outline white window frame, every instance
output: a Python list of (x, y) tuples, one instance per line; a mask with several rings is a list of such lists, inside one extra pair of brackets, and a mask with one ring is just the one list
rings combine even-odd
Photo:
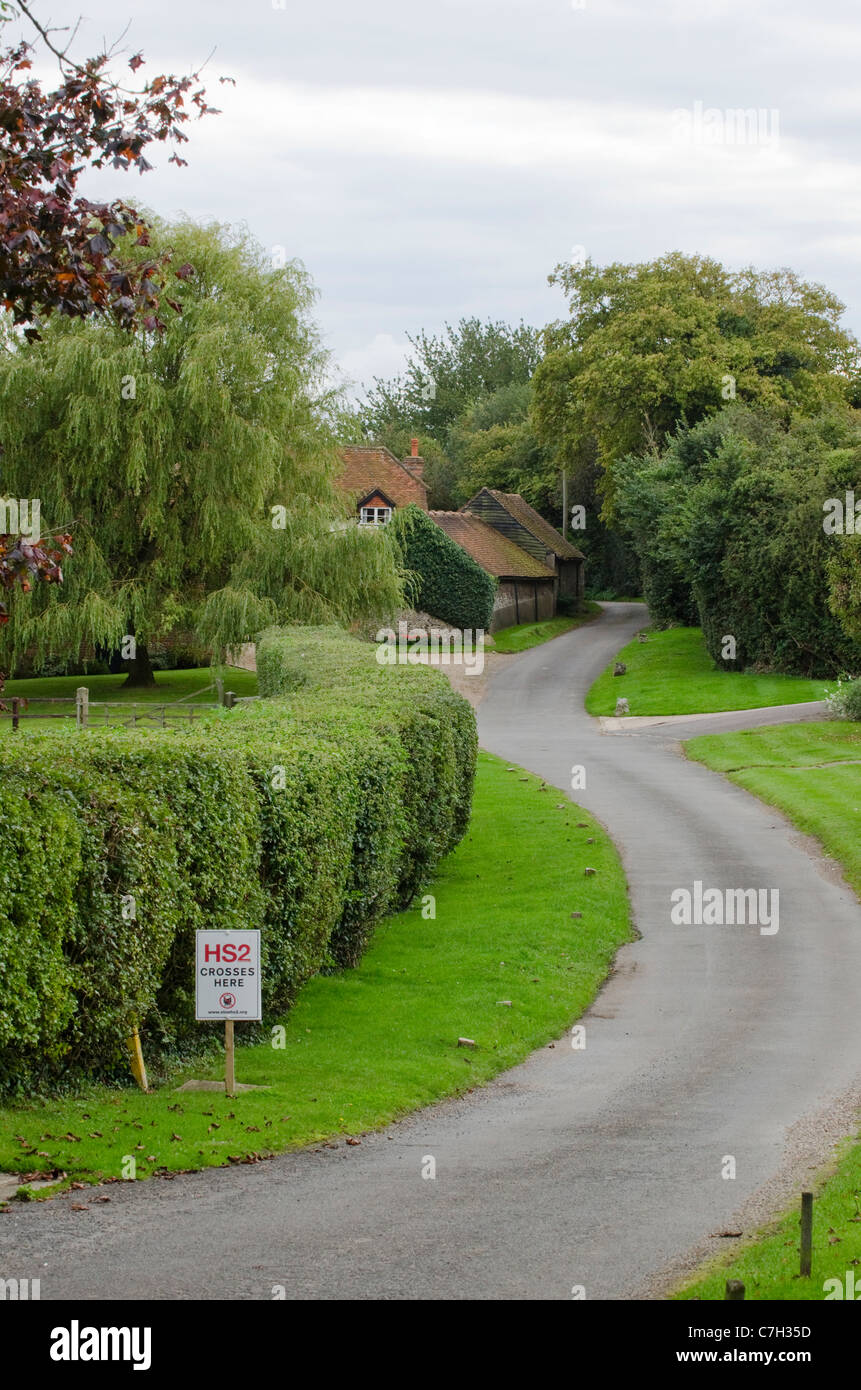
[(360, 510), (360, 524), (367, 525), (384, 525), (390, 521), (393, 509), (389, 506), (382, 507), (370, 506), (363, 506)]

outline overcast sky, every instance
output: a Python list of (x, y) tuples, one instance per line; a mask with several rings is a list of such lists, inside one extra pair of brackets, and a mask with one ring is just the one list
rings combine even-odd
[[(161, 214), (247, 223), (260, 241), (304, 262), (319, 291), (317, 318), (338, 365), (357, 384), (400, 369), (407, 335), (470, 315), (542, 324), (562, 313), (563, 299), (546, 281), (556, 263), (589, 254), (596, 262), (647, 260), (673, 249), (711, 255), (731, 265), (787, 266), (832, 288), (847, 304), (846, 325), (861, 334), (861, 190), (859, 186), (861, 83), (861, 8), (856, 0), (489, 0), (84, 0), (34, 0), (38, 14), (60, 24), (82, 15), (75, 55), (93, 54), (131, 21), (124, 52), (144, 51), (149, 73), (197, 67), (214, 46), (206, 82), (223, 114), (191, 126), (187, 168), (167, 167), (166, 154), (146, 176), (111, 174), (99, 192), (145, 203)], [(760, 113), (741, 130), (732, 114), (739, 107)], [(236, 88), (217, 85), (221, 73), (236, 78)]]

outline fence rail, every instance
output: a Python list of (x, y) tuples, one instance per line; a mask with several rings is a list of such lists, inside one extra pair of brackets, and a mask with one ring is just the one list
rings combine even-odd
[[(42, 720), (51, 718), (74, 719), (78, 729), (93, 727), (133, 727), (148, 721), (162, 728), (174, 723), (192, 723), (201, 712), (211, 712), (220, 707), (232, 708), (236, 705), (258, 700), (259, 696), (239, 697), (232, 691), (225, 691), (220, 680), (176, 701), (164, 702), (91, 701), (87, 687), (79, 687), (74, 697), (6, 696), (7, 708), (0, 708), (0, 719), (10, 719), (13, 730), (18, 731), (22, 719)], [(30, 705), (60, 705), (72, 707), (63, 710), (42, 712), (30, 711)], [(215, 689), (219, 698), (210, 702), (192, 700), (193, 696), (203, 694)]]

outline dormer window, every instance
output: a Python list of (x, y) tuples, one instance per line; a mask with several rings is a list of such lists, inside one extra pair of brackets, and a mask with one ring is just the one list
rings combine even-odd
[(362, 506), (360, 510), (360, 524), (377, 525), (386, 524), (391, 518), (392, 512), (392, 508), (388, 506)]

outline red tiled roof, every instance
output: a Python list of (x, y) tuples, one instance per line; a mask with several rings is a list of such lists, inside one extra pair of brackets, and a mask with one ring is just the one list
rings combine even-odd
[(507, 494), (500, 491), (487, 488), (487, 492), (508, 511), (511, 516), (560, 559), (584, 559), (583, 553), (570, 543), (519, 494)]
[(554, 579), (554, 573), (527, 552), (478, 518), (463, 512), (430, 511), (429, 516), (486, 571), (497, 578), (517, 578)]
[(342, 491), (353, 494), (357, 502), (378, 491), (384, 493), (397, 508), (413, 503), (427, 512), (427, 487), (384, 446), (348, 446), (341, 449), (344, 468), (337, 482)]

